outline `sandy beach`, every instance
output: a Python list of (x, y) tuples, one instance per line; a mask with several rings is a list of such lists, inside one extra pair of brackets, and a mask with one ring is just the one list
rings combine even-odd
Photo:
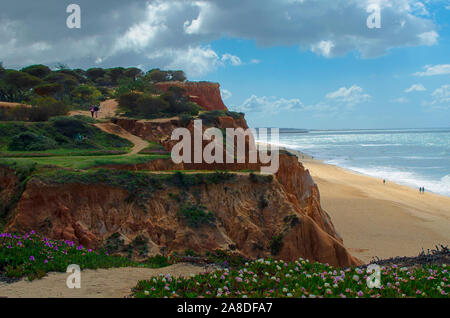
[(329, 213), (338, 232), (344, 238), (344, 244), (353, 255), (364, 261), (370, 261), (374, 257), (386, 258), (398, 256), (416, 256), (423, 249), (433, 249), (437, 244), (450, 245), (450, 197), (443, 196), (431, 193), (420, 194), (419, 190), (389, 182), (383, 185), (383, 180), (363, 175), (315, 160), (298, 152), (292, 151), (298, 155), (299, 159), (310, 172), (314, 180), (318, 184), (321, 196), (321, 205)]

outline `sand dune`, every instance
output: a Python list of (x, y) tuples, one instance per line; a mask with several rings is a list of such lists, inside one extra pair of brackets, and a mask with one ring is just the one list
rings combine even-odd
[(423, 249), (433, 248), (437, 244), (450, 245), (450, 198), (430, 193), (420, 194), (418, 190), (389, 182), (384, 185), (382, 180), (354, 173), (332, 165), (328, 165), (316, 160), (308, 159), (299, 159), (309, 171), (320, 189), (322, 207), (329, 213), (338, 232), (342, 235), (345, 245), (353, 255), (365, 261), (369, 261), (376, 256), (383, 258), (398, 256), (415, 256)]

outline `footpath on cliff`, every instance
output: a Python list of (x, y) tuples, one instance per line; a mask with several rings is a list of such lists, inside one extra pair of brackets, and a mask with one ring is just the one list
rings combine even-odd
[[(120, 137), (128, 140), (134, 144), (134, 146), (131, 151), (125, 154), (124, 156), (128, 156), (133, 155), (138, 153), (147, 147), (149, 143), (143, 139), (130, 133), (121, 127), (113, 123), (109, 122), (104, 123), (97, 123), (93, 125), (105, 132), (111, 134), (116, 135)], [(109, 99), (100, 103), (100, 108), (97, 119), (108, 119), (113, 117), (117, 115), (118, 109), (118, 104), (116, 100), (112, 99)], [(70, 116), (82, 115), (83, 116), (90, 116), (90, 111), (75, 110), (69, 113)]]

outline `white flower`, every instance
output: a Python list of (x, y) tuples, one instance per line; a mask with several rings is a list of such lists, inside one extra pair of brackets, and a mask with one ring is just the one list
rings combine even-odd
[(145, 290), (144, 293), (145, 295), (149, 295), (149, 291)]
[(358, 281), (359, 280), (359, 276), (358, 275), (354, 275), (353, 278), (353, 280)]
[(292, 297), (293, 296), (292, 293), (287, 293), (287, 297)]

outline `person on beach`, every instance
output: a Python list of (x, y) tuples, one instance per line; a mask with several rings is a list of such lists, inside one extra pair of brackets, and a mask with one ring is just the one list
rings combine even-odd
[(90, 108), (90, 110), (92, 118), (94, 118), (95, 108), (96, 107), (92, 105)]
[(386, 184), (386, 180), (384, 178), (383, 180), (383, 184)]

